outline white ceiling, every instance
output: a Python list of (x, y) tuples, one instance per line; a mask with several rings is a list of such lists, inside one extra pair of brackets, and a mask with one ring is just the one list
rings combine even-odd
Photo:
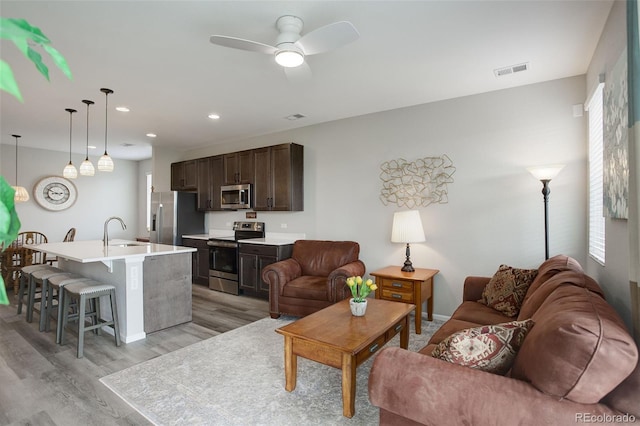
[[(103, 151), (105, 104), (101, 86), (115, 90), (109, 97), (109, 152), (114, 158), (139, 159), (151, 157), (151, 145), (187, 150), (354, 116), (561, 78), (585, 74), (613, 1), (523, 1), (137, 1), (1, 1), (1, 17), (24, 18), (44, 32), (69, 63), (74, 79), (70, 82), (45, 55), (45, 62), (50, 65), (51, 82), (47, 82), (8, 40), (1, 40), (1, 59), (11, 64), (24, 98), (24, 104), (2, 91), (0, 111), (1, 143), (14, 144), (12, 133), (21, 134), (20, 146), (69, 151), (69, 116), (65, 108), (75, 108), (73, 152), (84, 153), (86, 138), (86, 108), (81, 99), (96, 101), (90, 110), (89, 143), (98, 146), (89, 156), (99, 156)], [(286, 13), (301, 17), (305, 24), (302, 33), (339, 20), (350, 20), (362, 35), (357, 41), (340, 49), (306, 58), (314, 76), (306, 83), (290, 82), (271, 56), (221, 47), (208, 43), (211, 34), (222, 34), (273, 44), (277, 35), (275, 20)], [(497, 78), (492, 70), (526, 62), (531, 66), (528, 71)], [(112, 109), (122, 104), (132, 109), (126, 114)], [(302, 114), (307, 117), (294, 121), (284, 119), (291, 114)], [(212, 111), (222, 116), (217, 122), (206, 118)], [(144, 135), (150, 131), (159, 135), (153, 140)]]

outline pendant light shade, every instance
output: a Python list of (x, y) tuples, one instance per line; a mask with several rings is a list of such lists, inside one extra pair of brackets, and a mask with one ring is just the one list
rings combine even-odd
[(105, 93), (105, 152), (100, 158), (98, 162), (98, 170), (106, 172), (112, 172), (114, 168), (114, 164), (112, 160), (107, 151), (107, 146), (108, 114), (108, 95), (113, 93), (113, 90), (105, 88), (101, 88), (100, 91)]
[(81, 163), (79, 171), (80, 175), (87, 176), (94, 176), (95, 172), (95, 169), (92, 163), (88, 158), (89, 133), (89, 106), (95, 103), (90, 100), (83, 100), (81, 101), (87, 105), (87, 112), (86, 135), (86, 156), (85, 160)]
[(63, 171), (63, 177), (70, 179), (77, 178), (78, 172), (73, 164), (71, 159), (72, 139), (72, 114), (78, 111), (68, 108), (64, 110), (69, 112), (70, 116), (69, 135), (69, 163), (65, 167)]
[(29, 195), (27, 191), (24, 187), (18, 185), (18, 139), (22, 136), (14, 134), (12, 135), (15, 139), (16, 153), (15, 182), (15, 186), (12, 187), (15, 191), (14, 200), (16, 202), (25, 202), (29, 200)]

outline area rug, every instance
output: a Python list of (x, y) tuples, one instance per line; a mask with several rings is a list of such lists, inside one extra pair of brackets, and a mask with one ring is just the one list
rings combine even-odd
[[(340, 370), (298, 357), (297, 387), (292, 393), (284, 390), (283, 336), (273, 331), (295, 320), (292, 316), (276, 319), (266, 318), (104, 377), (100, 381), (155, 425), (298, 425), (303, 424), (326, 425), (373, 425), (378, 423), (378, 408), (371, 405), (368, 399), (367, 383), (373, 357), (357, 368), (355, 414), (352, 420), (342, 416), (341, 375)], [(415, 351), (423, 347), (436, 329), (441, 325), (441, 321), (422, 321), (422, 335), (415, 335), (412, 315), (409, 349)], [(399, 346), (399, 336), (396, 336), (387, 346)]]

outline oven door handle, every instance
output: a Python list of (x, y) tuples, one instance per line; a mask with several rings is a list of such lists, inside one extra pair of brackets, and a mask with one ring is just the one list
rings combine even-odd
[(215, 241), (208, 241), (207, 244), (210, 247), (214, 247), (233, 248), (237, 248), (237, 243), (235, 242)]

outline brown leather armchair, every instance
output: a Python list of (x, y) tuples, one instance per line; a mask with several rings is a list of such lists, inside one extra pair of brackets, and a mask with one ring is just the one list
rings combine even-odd
[(295, 316), (305, 316), (322, 309), (344, 299), (351, 297), (351, 293), (346, 283), (346, 279), (351, 276), (363, 276), (365, 272), (365, 264), (358, 259), (360, 248), (358, 242), (346, 241), (297, 240), (294, 244), (291, 258), (268, 265), (262, 271), (262, 278), (269, 286), (270, 316), (277, 319), (281, 314), (287, 314)]

